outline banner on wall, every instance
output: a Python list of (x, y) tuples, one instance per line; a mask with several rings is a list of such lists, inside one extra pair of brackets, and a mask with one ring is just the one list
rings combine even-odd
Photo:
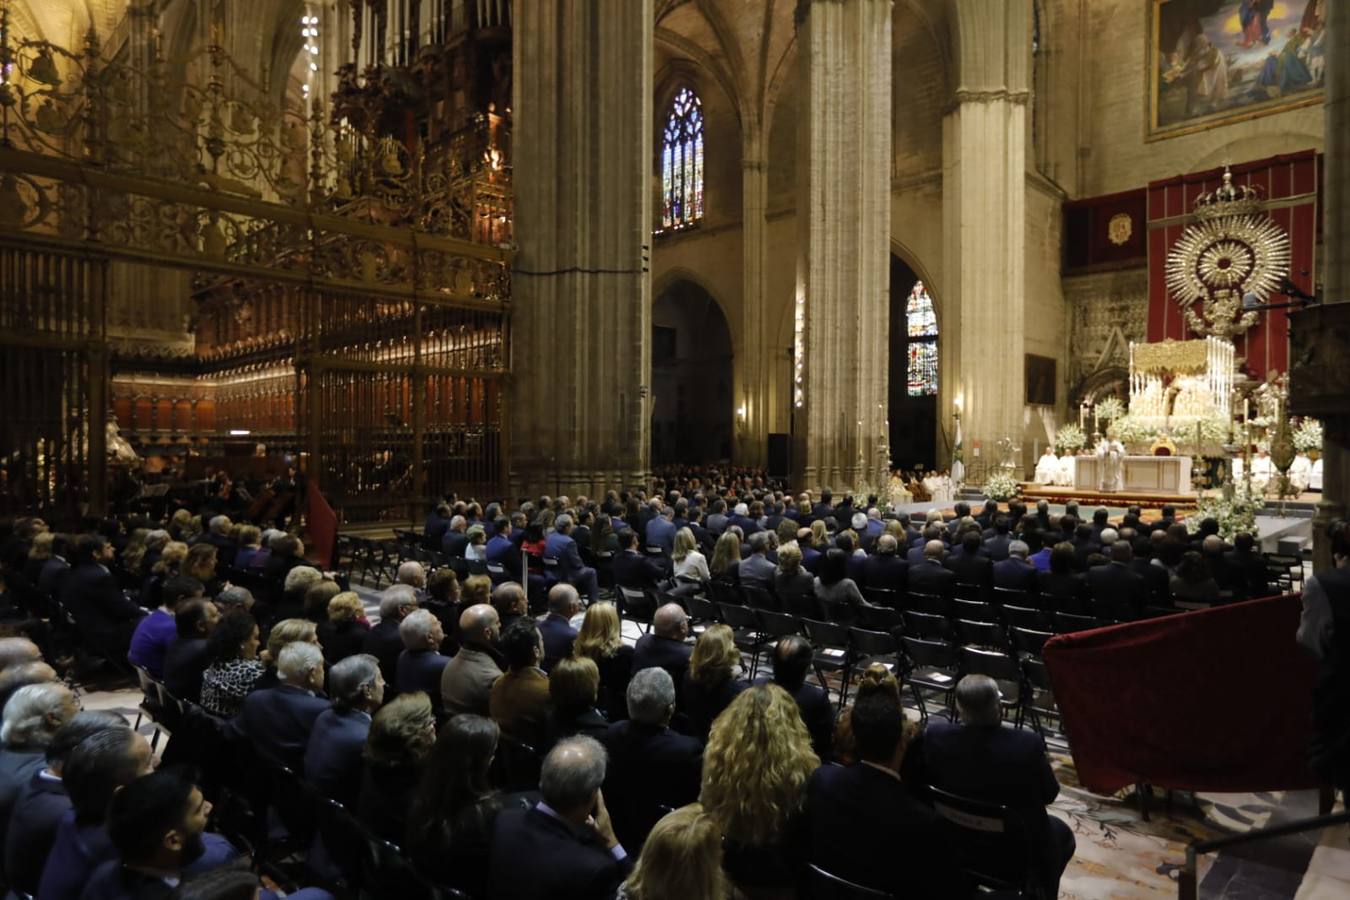
[[(1234, 185), (1254, 187), (1262, 197), (1271, 220), (1288, 234), (1290, 241), (1290, 280), (1304, 291), (1313, 294), (1317, 235), (1319, 226), (1320, 156), (1310, 150), (1231, 166)], [(1222, 167), (1149, 183), (1147, 191), (1148, 238), (1147, 245), (1149, 297), (1147, 338), (1151, 343), (1167, 339), (1184, 340), (1199, 337), (1188, 328), (1185, 311), (1168, 292), (1166, 270), (1168, 254), (1191, 222), (1196, 198), (1222, 185)], [(1236, 351), (1249, 375), (1263, 381), (1269, 372), (1288, 372), (1288, 331), (1286, 309), (1262, 311), (1256, 324), (1236, 340)], [(1277, 294), (1271, 300), (1279, 303), (1286, 298)]]

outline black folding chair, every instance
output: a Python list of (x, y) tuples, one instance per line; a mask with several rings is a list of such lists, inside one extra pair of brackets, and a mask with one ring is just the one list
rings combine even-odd
[(956, 850), (961, 866), (975, 883), (995, 891), (1016, 892), (1016, 896), (1044, 900), (1043, 864), (1038, 830), (1026, 817), (1007, 807), (975, 800), (930, 787), (926, 790), (936, 813), (957, 829)]
[(863, 628), (854, 627), (849, 629), (850, 642), (856, 668), (863, 669), (874, 663), (880, 663), (898, 674), (900, 663), (898, 645), (895, 637), (890, 632), (868, 630)]
[(954, 623), (961, 645), (968, 646), (1005, 650), (1009, 647), (1008, 639), (1001, 625), (993, 623), (958, 619)]
[(803, 877), (802, 896), (805, 900), (894, 900), (893, 894), (861, 885), (830, 873), (813, 864), (809, 864)]
[(649, 589), (634, 589), (620, 586), (618, 600), (619, 611), (623, 617), (637, 622), (645, 633), (650, 631), (655, 613), (659, 604), (655, 593)]
[(1027, 592), (1023, 590), (994, 587), (989, 598), (996, 605), (1001, 606), (1010, 604), (1015, 606), (1024, 607), (1029, 605)]
[(1043, 717), (1054, 718), (1060, 723), (1058, 727), (1062, 730), (1062, 720), (1056, 704), (1050, 679), (1043, 660), (1039, 657), (1024, 657), (1021, 662), (1027, 685), (1027, 697), (1024, 708), (1032, 723), (1033, 728), (1044, 737), (1048, 730), (1043, 721)]
[(1000, 622), (998, 611), (993, 605), (985, 602), (960, 599), (953, 599), (950, 603), (950, 617), (954, 619), (962, 619), (979, 622), (996, 623)]
[(841, 672), (842, 680), (837, 708), (842, 709), (846, 701), (853, 667), (853, 659), (848, 628), (839, 624), (803, 618), (801, 623), (807, 637), (814, 647), (813, 667), (821, 687), (828, 692), (829, 686), (825, 677), (826, 672)]
[(782, 611), (782, 605), (779, 600), (770, 589), (752, 585), (742, 585), (741, 590), (747, 605), (756, 609), (778, 611)]
[(907, 611), (914, 611), (943, 616), (949, 616), (949, 605), (947, 600), (940, 595), (909, 592), (904, 608)]
[(765, 636), (760, 630), (757, 611), (747, 606), (718, 602), (720, 620), (732, 628), (735, 645), (744, 652), (749, 653), (751, 658), (749, 677), (753, 680), (757, 672), (759, 652), (765, 644)]
[(903, 615), (897, 609), (885, 606), (862, 607), (859, 611), (859, 622), (862, 627), (876, 631), (892, 632), (903, 626)]
[(824, 619), (825, 617), (818, 601), (813, 591), (801, 593), (785, 593), (780, 595), (784, 611), (802, 618)]
[(936, 640), (952, 642), (956, 639), (955, 631), (950, 621), (942, 616), (914, 611), (907, 611), (902, 614), (904, 635), (927, 640)]
[(538, 788), (542, 759), (540, 753), (531, 745), (501, 735), (490, 772), (492, 782), (503, 791), (521, 791), (534, 790)]
[(904, 595), (898, 590), (891, 588), (864, 587), (862, 591), (863, 596), (870, 603), (897, 611), (901, 608)]
[(1026, 628), (1044, 631), (1052, 631), (1051, 617), (1039, 609), (1008, 604), (1003, 604), (1000, 609), (1005, 626), (1009, 628)]
[(1040, 659), (1044, 645), (1053, 636), (1053, 632), (1016, 627), (1012, 627), (1009, 632), (1012, 639), (1014, 650), (1025, 657)]
[(942, 697), (942, 706), (949, 720), (954, 720), (952, 701), (956, 684), (960, 674), (956, 648), (944, 641), (934, 641), (905, 636), (902, 640), (908, 670), (907, 679), (915, 696), (922, 720), (926, 721), (929, 716), (925, 694)]
[(759, 621), (759, 627), (765, 638), (767, 644), (772, 644), (784, 637), (802, 634), (802, 628), (800, 620), (791, 614), (764, 609), (758, 609), (757, 613)]
[(1094, 617), (1057, 612), (1052, 615), (1052, 622), (1054, 630), (1057, 634), (1069, 633), (1093, 629), (1100, 627), (1100, 622)]

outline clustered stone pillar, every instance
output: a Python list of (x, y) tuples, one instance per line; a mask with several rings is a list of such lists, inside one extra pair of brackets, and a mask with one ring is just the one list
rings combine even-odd
[(805, 303), (805, 326), (803, 404), (796, 410), (795, 465), (802, 486), (853, 489), (880, 484), (887, 438), (891, 128), (891, 0), (801, 0), (798, 7), (799, 113), (798, 156), (798, 266), (796, 302)]
[[(959, 81), (951, 107), (944, 120), (943, 207), (947, 281), (939, 298), (943, 337), (939, 384), (940, 419), (947, 434), (954, 435), (952, 413), (960, 403), (966, 464), (990, 462), (999, 438), (1020, 439), (1024, 404), (1025, 194), (1026, 113), (1031, 15), (1029, 0), (956, 0), (952, 8), (953, 44), (959, 48)], [(972, 455), (978, 445), (982, 457)]]
[(766, 458), (770, 416), (768, 387), (771, 374), (771, 350), (765, 343), (765, 310), (769, 299), (764, 295), (767, 245), (767, 225), (766, 216), (768, 184), (763, 125), (757, 121), (746, 121), (742, 143), (743, 225), (743, 257), (742, 280), (743, 290), (742, 339), (736, 355), (737, 392), (734, 405), (738, 412), (735, 424), (737, 439), (735, 461), (747, 465), (763, 465)]
[(513, 159), (518, 250), (513, 276), (513, 311), (510, 486), (515, 497), (545, 492), (595, 495), (605, 488), (636, 483), (648, 477), (650, 445), (650, 278), (647, 262), (651, 225), (651, 193), (648, 176), (652, 150), (653, 0), (525, 0), (514, 7)]
[(1325, 128), (1323, 228), (1324, 305), (1300, 311), (1291, 316), (1293, 336), (1290, 403), (1293, 414), (1319, 416), (1324, 426), (1322, 497), (1314, 520), (1314, 569), (1320, 571), (1333, 565), (1325, 527), (1335, 519), (1345, 517), (1350, 506), (1350, 3), (1325, 3)]

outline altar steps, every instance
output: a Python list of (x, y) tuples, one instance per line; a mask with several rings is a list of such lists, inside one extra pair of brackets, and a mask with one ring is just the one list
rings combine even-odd
[(1179, 515), (1196, 510), (1198, 497), (1193, 493), (1184, 494), (1161, 492), (1106, 492), (1095, 489), (1078, 489), (1066, 486), (1044, 485), (1033, 482), (1021, 482), (1021, 496), (1029, 505), (1044, 500), (1051, 503), (1062, 504), (1072, 501), (1079, 504), (1080, 508), (1102, 506), (1110, 508), (1120, 508), (1136, 505), (1147, 511), (1158, 510), (1165, 505), (1173, 506)]

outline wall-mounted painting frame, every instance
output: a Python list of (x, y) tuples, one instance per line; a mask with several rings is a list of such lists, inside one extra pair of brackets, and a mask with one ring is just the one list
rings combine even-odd
[(1149, 141), (1172, 137), (1322, 102), (1324, 78), (1325, 7), (1330, 0), (1149, 0), (1145, 139)]
[(1025, 353), (1024, 371), (1025, 381), (1025, 403), (1029, 405), (1037, 405), (1054, 406), (1057, 399), (1057, 362), (1054, 358)]

